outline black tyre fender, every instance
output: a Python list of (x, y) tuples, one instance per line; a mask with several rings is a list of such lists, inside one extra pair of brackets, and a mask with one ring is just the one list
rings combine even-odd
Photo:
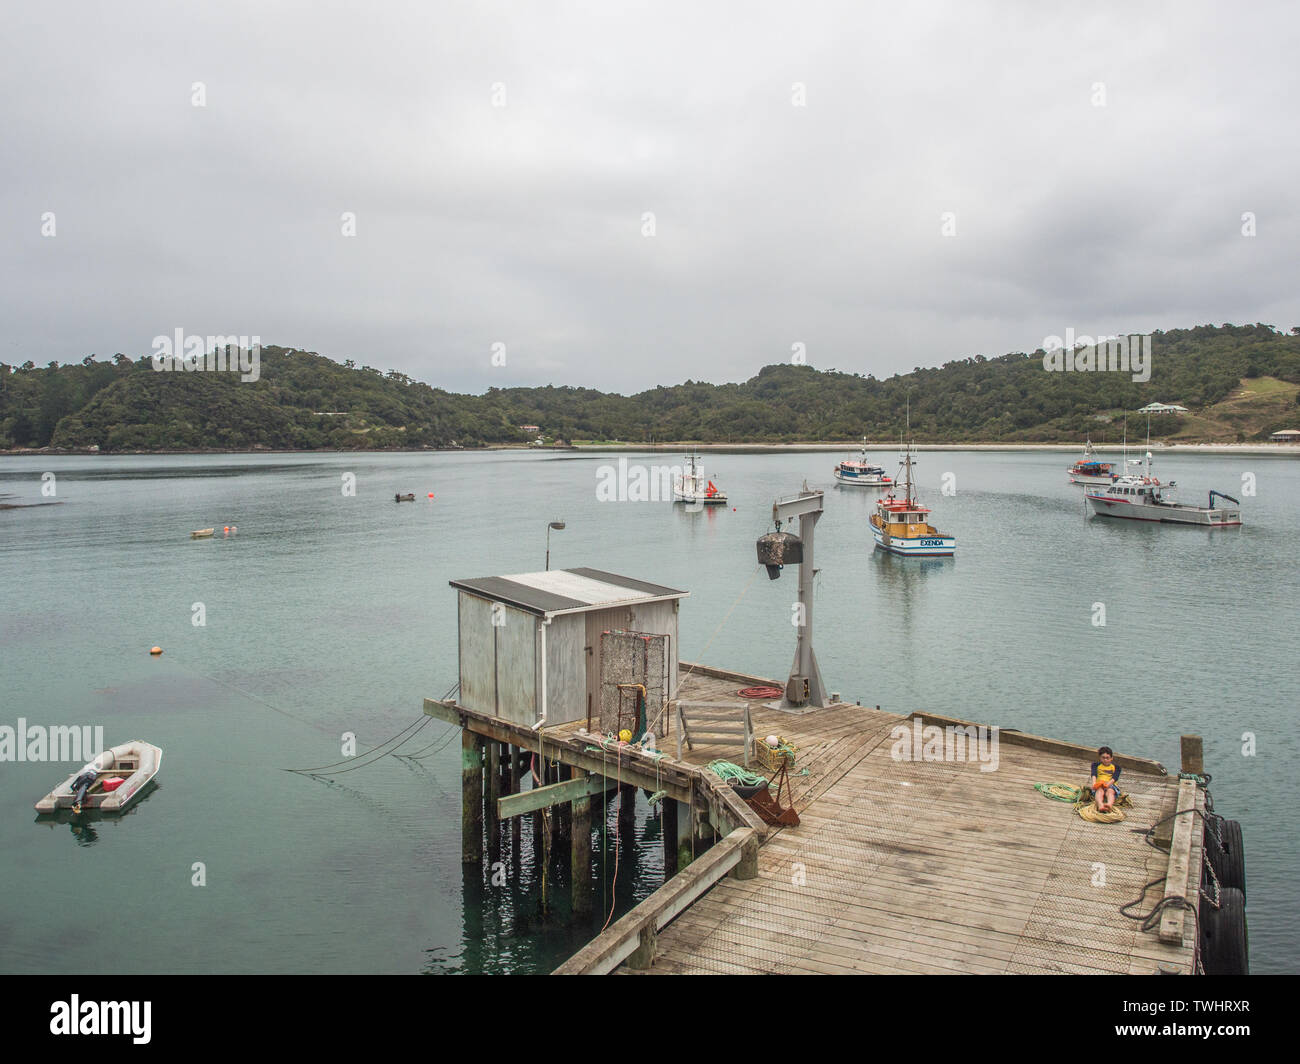
[(1207, 975), (1249, 975), (1248, 954), (1248, 935), (1244, 897), (1239, 888), (1221, 888), (1219, 909), (1215, 909), (1206, 904), (1201, 904), (1201, 959)]
[(1212, 832), (1206, 831), (1205, 844), (1209, 860), (1221, 887), (1240, 889), (1244, 899), (1246, 892), (1245, 864), (1243, 836), (1240, 823), (1234, 820), (1221, 820), (1218, 825), (1218, 841), (1214, 838)]

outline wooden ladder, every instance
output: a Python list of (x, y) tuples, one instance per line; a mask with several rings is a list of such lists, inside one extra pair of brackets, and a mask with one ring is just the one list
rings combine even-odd
[(743, 764), (748, 764), (751, 759), (753, 744), (753, 731), (749, 703), (677, 701), (675, 713), (678, 726), (677, 739), (677, 760), (682, 759), (684, 741), (688, 750), (693, 748), (695, 742), (720, 741), (724, 743), (739, 742), (743, 747)]

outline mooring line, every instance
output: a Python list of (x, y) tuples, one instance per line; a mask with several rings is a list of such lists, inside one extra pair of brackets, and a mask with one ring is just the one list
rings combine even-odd
[[(420, 713), (420, 717), (410, 723), (390, 739), (374, 747), (341, 761), (336, 761), (329, 765), (321, 765), (311, 769), (285, 769), (286, 773), (297, 773), (301, 775), (336, 775), (373, 764), (386, 754), (392, 753), (420, 732), (421, 728), (428, 724), (433, 718)], [(355, 764), (359, 758), (368, 757), (373, 752), (379, 754), (360, 764)], [(383, 749), (393, 743), (397, 743), (393, 749)]]

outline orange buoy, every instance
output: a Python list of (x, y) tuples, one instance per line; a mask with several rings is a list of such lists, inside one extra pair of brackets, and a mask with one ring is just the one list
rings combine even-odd
[(160, 646), (155, 646), (151, 648), (150, 653), (153, 656), (158, 656), (162, 654), (162, 650)]
[(432, 500), (435, 496), (433, 492), (429, 492), (427, 497)]

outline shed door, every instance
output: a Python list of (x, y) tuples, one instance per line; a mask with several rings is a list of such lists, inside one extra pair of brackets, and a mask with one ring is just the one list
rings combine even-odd
[(586, 692), (591, 711), (593, 726), (597, 726), (600, 718), (601, 684), (600, 634), (609, 629), (630, 629), (633, 624), (633, 613), (630, 607), (617, 607), (610, 609), (590, 612), (586, 616)]

